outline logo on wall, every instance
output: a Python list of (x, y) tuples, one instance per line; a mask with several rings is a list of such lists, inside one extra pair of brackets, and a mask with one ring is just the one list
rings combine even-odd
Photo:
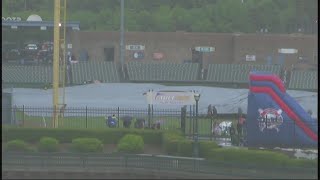
[(21, 17), (2, 17), (2, 21), (21, 21), (22, 20)]
[(164, 58), (164, 54), (162, 53), (153, 53), (153, 59), (156, 60), (160, 60)]
[(133, 58), (136, 59), (143, 59), (144, 57), (144, 53), (140, 51), (138, 52), (134, 52), (133, 54)]
[(140, 50), (141, 51), (145, 50), (145, 46), (143, 45), (126, 45), (126, 49), (128, 50), (135, 51)]
[(278, 133), (279, 131), (279, 127), (283, 122), (282, 111), (281, 109), (277, 110), (272, 108), (269, 108), (265, 109), (258, 109), (259, 115), (258, 119), (257, 119), (259, 124), (259, 128), (261, 132), (263, 132), (265, 128), (268, 129), (276, 129)]
[(256, 56), (254, 55), (246, 55), (245, 59), (246, 57), (246, 61), (256, 61)]

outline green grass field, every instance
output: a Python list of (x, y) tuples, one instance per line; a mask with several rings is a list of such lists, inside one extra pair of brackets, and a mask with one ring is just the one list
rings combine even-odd
[[(103, 128), (107, 128), (104, 116), (86, 116), (85, 115), (74, 117), (70, 117), (59, 118), (59, 127), (64, 128), (92, 128), (96, 129)], [(53, 127), (52, 121), (52, 117), (31, 116), (26, 114), (20, 111), (15, 111), (15, 119), (21, 124), (25, 127), (46, 127), (48, 128)], [(180, 122), (180, 116), (165, 116), (155, 116), (150, 120), (151, 124), (159, 120), (161, 123), (161, 129), (169, 130), (178, 129), (181, 127)], [(200, 136), (210, 136), (211, 132), (211, 119), (203, 117), (198, 117), (198, 130)], [(193, 133), (193, 123), (189, 116), (186, 119), (186, 124), (185, 133), (188, 135)], [(229, 119), (221, 118), (219, 119), (215, 119), (214, 121), (220, 122), (228, 120), (229, 121), (235, 121), (235, 119)], [(118, 128), (123, 128), (123, 122), (120, 117), (120, 123), (118, 123)], [(148, 124), (148, 117), (139, 116), (139, 118), (144, 118)], [(132, 123), (130, 128), (134, 128), (134, 123)]]

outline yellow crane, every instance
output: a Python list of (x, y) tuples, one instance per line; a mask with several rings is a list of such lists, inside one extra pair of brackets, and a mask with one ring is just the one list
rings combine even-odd
[[(53, 127), (56, 128), (59, 126), (59, 118), (60, 110), (59, 105), (64, 105), (65, 103), (65, 80), (66, 52), (66, 43), (65, 39), (66, 35), (66, 1), (68, 0), (62, 0), (63, 1), (63, 5), (61, 8), (61, 0), (55, 0), (54, 1), (54, 43), (53, 66), (53, 118), (52, 116), (53, 122)], [(59, 103), (59, 91), (60, 79), (62, 83), (62, 91), (63, 89), (62, 96), (62, 104)], [(60, 68), (60, 58), (62, 62), (62, 69), (61, 73), (59, 72)], [(61, 19), (61, 14), (63, 14), (63, 19)], [(62, 38), (60, 35), (61, 30), (62, 31)], [(60, 52), (60, 47), (62, 50), (61, 55)], [(63, 116), (61, 116), (63, 122)]]

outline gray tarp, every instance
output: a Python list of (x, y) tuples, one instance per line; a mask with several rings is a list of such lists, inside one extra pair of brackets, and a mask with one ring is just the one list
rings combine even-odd
[[(187, 91), (194, 90), (200, 93), (201, 95), (199, 103), (199, 113), (206, 113), (208, 105), (211, 104), (216, 106), (218, 113), (237, 113), (239, 107), (243, 108), (243, 112), (247, 112), (247, 103), (248, 89), (239, 89), (221, 88), (197, 86), (167, 86), (156, 84), (117, 83), (109, 83), (105, 84), (102, 83), (98, 84), (92, 84), (70, 87), (65, 88), (65, 101), (68, 107), (101, 107), (110, 108), (114, 107), (129, 108), (147, 108), (147, 103), (146, 99), (142, 94), (152, 88), (154, 91), (161, 90), (182, 90)], [(47, 90), (41, 89), (13, 88), (13, 105), (22, 106), (22, 105), (34, 107), (52, 107), (52, 89)], [(317, 99), (318, 94), (316, 92), (312, 92), (288, 90), (288, 94), (292, 96), (306, 111), (310, 109), (313, 113), (313, 117), (317, 118)], [(154, 105), (154, 108), (180, 108), (181, 107), (174, 106)], [(62, 90), (60, 90), (61, 96), (62, 98)]]

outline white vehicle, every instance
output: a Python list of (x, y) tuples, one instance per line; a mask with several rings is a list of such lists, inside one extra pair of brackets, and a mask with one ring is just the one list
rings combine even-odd
[(28, 44), (25, 48), (25, 49), (30, 50), (37, 50), (38, 48), (36, 44)]

